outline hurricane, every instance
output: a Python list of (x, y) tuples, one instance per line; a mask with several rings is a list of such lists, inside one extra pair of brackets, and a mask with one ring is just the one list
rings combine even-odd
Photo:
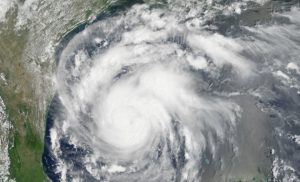
[[(210, 2), (192, 2), (180, 3), (176, 1), (166, 5), (158, 3), (132, 3), (121, 8), (117, 6), (106, 11), (79, 30), (73, 32), (59, 48), (56, 74), (54, 78), (56, 93), (50, 105), (48, 113), (43, 162), (49, 178), (54, 181), (212, 181), (228, 181), (232, 173), (238, 173), (238, 167), (250, 172), (254, 167), (244, 165), (242, 161), (247, 159), (260, 160), (263, 166), (272, 166), (272, 159), (256, 154), (267, 151), (273, 151), (280, 143), (274, 143), (273, 133), (279, 132), (280, 128), (268, 113), (277, 113), (268, 106), (276, 107), (275, 100), (268, 102), (263, 99), (276, 82), (289, 87), (294, 84), (293, 91), (295, 102), (300, 102), (297, 93), (299, 80), (300, 34), (299, 9), (292, 7), (290, 12), (275, 13), (266, 23), (259, 25), (251, 25), (251, 20), (244, 20), (246, 24), (237, 26), (233, 23), (227, 27), (221, 23), (210, 21), (218, 19), (220, 12), (225, 14), (226, 25), (230, 24), (230, 17), (243, 17), (227, 6), (218, 5), (218, 9), (209, 9)], [(259, 148), (251, 154), (248, 150), (253, 147)], [(285, 75), (283, 68), (289, 71)], [(242, 0), (240, 7), (246, 3)]]

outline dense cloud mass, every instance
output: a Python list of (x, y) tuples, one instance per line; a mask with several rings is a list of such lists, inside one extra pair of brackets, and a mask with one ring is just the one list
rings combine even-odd
[[(232, 164), (228, 157), (239, 157), (241, 152), (238, 135), (246, 134), (238, 128), (240, 122), (250, 122), (242, 117), (247, 111), (231, 96), (248, 94), (256, 98), (263, 98), (268, 86), (262, 78), (278, 78), (286, 84), (294, 84), (294, 88), (298, 89), (299, 76), (299, 22), (295, 17), (299, 17), (299, 10), (295, 9), (288, 13), (276, 15), (288, 20), (286, 24), (274, 23), (252, 27), (239, 27), (243, 33), (238, 33), (234, 36), (229, 36), (201, 20), (205, 16), (215, 16), (208, 13), (191, 17), (191, 12), (179, 14), (178, 4), (173, 7), (165, 7), (145, 5), (135, 5), (124, 11), (112, 13), (89, 25), (70, 40), (61, 53), (56, 78), (57, 94), (50, 107), (48, 119), (49, 123), (46, 139), (46, 151), (44, 159), (49, 177), (55, 181), (142, 181), (191, 181), (208, 180), (214, 173), (221, 174), (215, 179), (227, 180), (225, 172)], [(294, 77), (286, 75), (279, 69), (284, 66), (293, 71)]]

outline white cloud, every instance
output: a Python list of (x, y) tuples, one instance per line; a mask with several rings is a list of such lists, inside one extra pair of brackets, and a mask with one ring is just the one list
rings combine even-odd
[(0, 3), (0, 23), (4, 21), (5, 21), (6, 15), (9, 9), (12, 8), (13, 2), (15, 1), (11, 0), (1, 0)]

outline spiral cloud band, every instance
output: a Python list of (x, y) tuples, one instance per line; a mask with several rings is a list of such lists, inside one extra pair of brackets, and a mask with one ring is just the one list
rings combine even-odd
[(243, 55), (243, 47), (233, 39), (195, 27), (192, 22), (180, 22), (177, 14), (164, 9), (152, 8), (147, 5), (135, 5), (125, 12), (118, 13), (90, 25), (84, 30), (74, 36), (64, 49), (60, 57), (56, 79), (57, 93), (57, 104), (60, 109), (53, 119), (53, 126), (50, 130), (51, 151), (52, 160), (56, 161), (53, 176), (58, 175), (61, 181), (75, 180), (102, 181), (140, 181), (145, 178), (149, 181), (199, 181), (203, 172), (204, 157), (212, 159), (220, 156), (218, 149), (222, 144), (226, 143), (234, 149), (235, 142), (234, 137), (235, 127), (241, 113), (240, 107), (228, 99), (209, 92), (210, 85), (204, 78), (220, 77), (222, 68), (228, 66), (232, 76), (241, 75), (241, 80), (255, 74), (253, 65)]

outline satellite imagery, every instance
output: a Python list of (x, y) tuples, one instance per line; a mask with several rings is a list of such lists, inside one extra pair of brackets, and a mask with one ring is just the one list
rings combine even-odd
[(0, 0), (0, 182), (300, 182), (300, 0)]

